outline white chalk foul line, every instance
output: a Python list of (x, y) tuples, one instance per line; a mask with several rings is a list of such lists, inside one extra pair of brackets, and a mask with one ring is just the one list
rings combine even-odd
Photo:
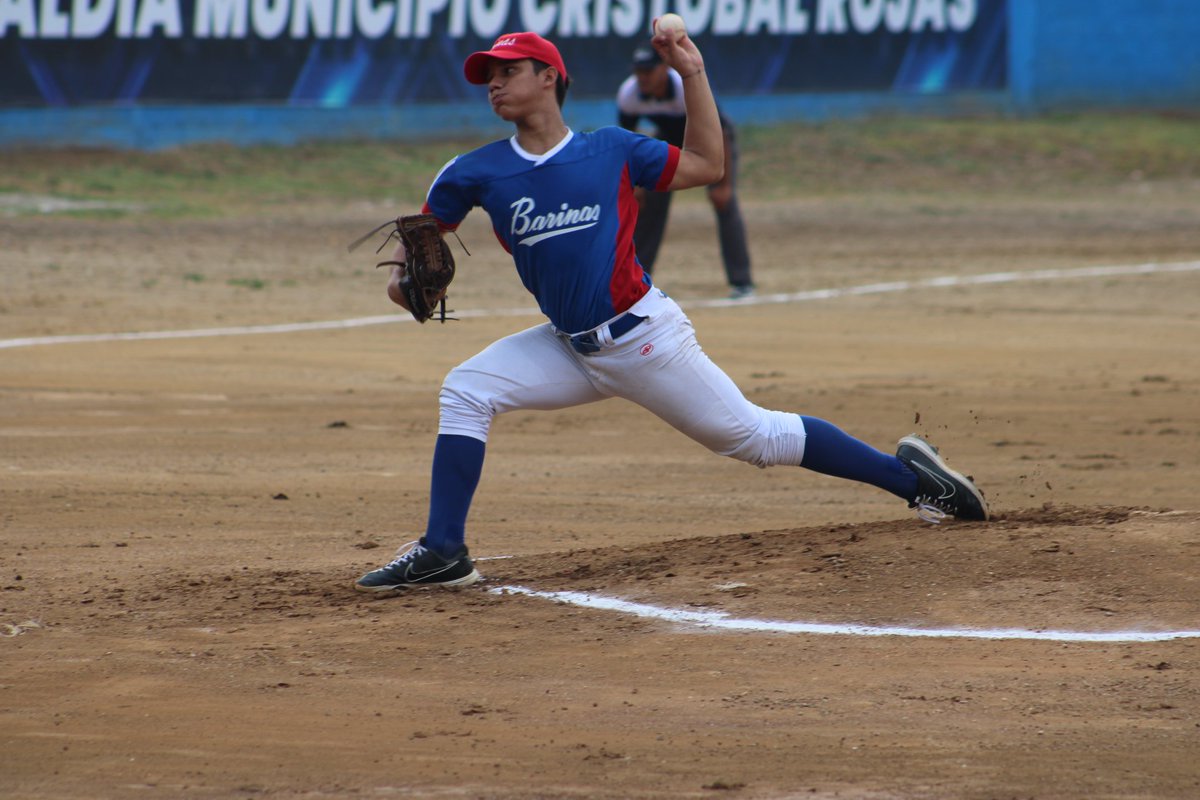
[[(890, 282), (789, 293), (762, 295), (744, 299), (699, 299), (679, 301), (684, 308), (708, 308), (806, 302), (847, 297), (931, 289), (1011, 283), (1026, 281), (1043, 281), (1200, 271), (1199, 262), (1163, 263), (1022, 271), (1008, 271), (966, 276), (945, 276), (919, 280)], [(340, 320), (186, 330), (65, 335), (34, 337), (0, 340), (0, 349), (79, 343), (197, 338), (347, 329), (374, 325), (413, 322), (411, 316), (396, 314)], [(541, 312), (533, 308), (479, 309), (456, 312), (456, 316), (463, 319), (514, 316), (535, 316)]]
[(124, 341), (177, 339), (245, 335), (350, 328), (400, 321), (400, 317), (389, 315), (336, 321), (278, 324), (254, 326), (237, 326), (190, 330), (61, 335), (0, 340), (0, 349), (48, 345)]
[(726, 612), (676, 609), (628, 601), (617, 598), (572, 591), (540, 591), (521, 586), (511, 585), (492, 588), (491, 593), (524, 595), (587, 608), (618, 612), (644, 618), (695, 626), (701, 628), (755, 632), (876, 637), (949, 638), (1004, 640), (1033, 640), (1087, 643), (1122, 643), (1157, 642), (1200, 637), (1200, 630), (1149, 632), (1136, 631), (1084, 632), (1055, 630), (999, 629), (950, 629), (781, 621), (730, 617)]
[[(347, 319), (298, 323), (285, 323), (251, 326), (236, 326), (187, 330), (61, 335), (0, 340), (0, 349), (63, 344), (150, 340), (184, 339), (346, 329), (377, 325), (410, 322), (416, 321), (410, 316), (396, 314)], [(540, 312), (532, 307), (519, 309), (486, 309), (456, 313), (459, 318), (471, 318), (536, 315)]]
[(680, 304), (687, 307), (708, 308), (763, 304), (789, 303), (930, 289), (1010, 283), (1026, 281), (1046, 281), (1161, 273), (1171, 273), (1200, 271), (1200, 262), (1181, 262), (1177, 263), (1154, 263), (1060, 269), (1047, 269), (1024, 271), (1009, 271), (962, 276), (956, 275), (909, 281), (898, 281), (830, 289), (813, 290), (804, 292), (762, 295), (744, 299), (723, 299), (695, 300)]

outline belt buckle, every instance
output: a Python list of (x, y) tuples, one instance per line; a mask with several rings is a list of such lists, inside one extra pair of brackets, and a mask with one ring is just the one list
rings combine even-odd
[(570, 337), (568, 340), (572, 348), (577, 352), (583, 355), (589, 355), (600, 351), (601, 347), (593, 333), (586, 333)]
[[(568, 337), (570, 344), (578, 353), (586, 355), (596, 353), (604, 348), (597, 332), (593, 331)], [(622, 336), (645, 321), (645, 317), (626, 312), (607, 326), (610, 338), (614, 340)]]

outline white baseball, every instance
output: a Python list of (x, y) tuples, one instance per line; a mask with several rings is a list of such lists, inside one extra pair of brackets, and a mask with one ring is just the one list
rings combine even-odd
[(670, 34), (677, 40), (686, 34), (686, 26), (683, 19), (680, 15), (673, 13), (665, 13), (655, 21), (655, 35), (663, 35)]

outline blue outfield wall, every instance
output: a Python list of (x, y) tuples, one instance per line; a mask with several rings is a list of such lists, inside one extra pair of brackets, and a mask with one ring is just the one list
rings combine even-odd
[[(412, 140), (450, 137), (454, 138), (503, 137), (511, 135), (512, 127), (494, 116), (483, 99), (475, 102), (338, 109), (254, 106), (206, 106), (44, 109), (0, 111), (0, 147), (91, 147), (156, 150), (201, 143), (226, 143), (241, 146), (264, 144), (288, 145), (326, 140)], [(818, 121), (888, 115), (963, 116), (1007, 113), (1008, 95), (999, 91), (942, 95), (910, 95), (886, 93), (799, 95), (777, 97), (737, 96), (722, 100), (722, 109), (741, 124), (773, 124), (797, 120)], [(563, 112), (568, 125), (580, 131), (616, 124), (615, 105), (609, 100), (568, 100)]]
[[(807, 9), (804, 36), (757, 28), (754, 37), (719, 32), (716, 16), (697, 40), (705, 50), (724, 110), (742, 124), (860, 118), (875, 115), (1021, 115), (1090, 109), (1164, 109), (1200, 111), (1200, 0), (831, 0), (788, 0), (782, 7)], [(331, 41), (304, 44), (280, 38), (250, 41), (239, 52), (270, 61), (273, 77), (293, 93), (278, 99), (224, 102), (219, 97), (178, 104), (154, 95), (155, 69), (180, 71), (179, 40), (141, 39), (110, 30), (110, 39), (38, 41), (38, 24), (67, 24), (45, 16), (49, 0), (2, 0), (9, 17), (0, 16), (0, 60), (11, 66), (0, 84), (0, 148), (65, 146), (158, 149), (203, 142), (292, 144), (325, 139), (395, 139), (507, 135), (510, 129), (491, 114), (482, 91), (460, 79), (461, 52), (480, 48), (469, 32), (462, 38), (372, 42), (379, 50), (364, 62), (363, 47)], [(565, 111), (569, 125), (582, 130), (614, 123), (612, 93), (620, 79), (633, 36), (564, 40), (580, 69)], [(3, 80), (14, 86), (20, 57), (37, 62), (24, 91), (37, 102), (3, 103)], [(361, 77), (359, 87), (392, 94), (334, 105), (320, 91), (345, 91), (347, 73)], [(911, 21), (940, 3), (943, 16), (936, 25), (927, 15), (919, 28), (891, 30), (885, 23), (889, 9), (904, 9)], [(128, 63), (119, 80), (97, 81), (87, 69), (87, 57)], [(990, 23), (990, 33), (951, 30), (955, 11)], [(237, 41), (192, 40), (188, 47), (218, 47), (227, 56)], [(304, 72), (280, 76), (274, 53)], [(660, 13), (667, 0), (649, 0), (641, 10)], [(424, 46), (416, 60), (393, 49)], [(871, 29), (862, 14), (873, 8), (878, 11)], [(155, 0), (145, 8), (168, 9), (169, 0)], [(403, 65), (403, 80), (394, 77), (393, 63)], [(64, 74), (84, 89), (71, 96), (71, 84)], [(13, 9), (28, 9), (18, 25)], [(229, 85), (209, 78), (208, 86)]]
[(1009, 0), (1009, 79), (1013, 108), (1025, 114), (1086, 109), (1149, 109), (1200, 110), (1200, 0)]

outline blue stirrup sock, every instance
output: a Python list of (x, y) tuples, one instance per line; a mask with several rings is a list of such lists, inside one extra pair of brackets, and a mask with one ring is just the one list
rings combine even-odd
[[(425, 537), (426, 547), (447, 558), (457, 555), (465, 545), (465, 524), (473, 497), (481, 476), (486, 447), (484, 442), (469, 436), (442, 434), (437, 437), (433, 461), (429, 515)], [(910, 501), (918, 491), (916, 475), (893, 455), (884, 453), (848, 435), (835, 426), (819, 418), (802, 416), (806, 433), (805, 450), (801, 466), (820, 473), (870, 484)]]
[(805, 448), (801, 466), (826, 475), (853, 480), (874, 485), (906, 500), (914, 498), (917, 491), (917, 476), (895, 456), (880, 451), (850, 436), (830, 423), (815, 417), (802, 416), (806, 434)]
[(429, 515), (425, 536), (425, 545), (439, 555), (450, 558), (458, 554), (465, 545), (465, 524), (473, 497), (482, 473), (485, 453), (485, 443), (475, 438), (461, 435), (441, 434), (437, 437), (433, 459)]

